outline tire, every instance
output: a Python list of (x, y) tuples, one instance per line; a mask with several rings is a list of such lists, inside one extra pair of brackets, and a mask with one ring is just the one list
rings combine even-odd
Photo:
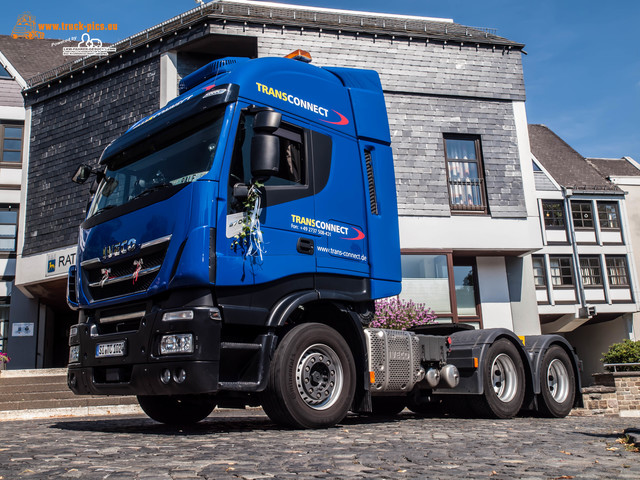
[(140, 406), (145, 413), (152, 419), (158, 422), (170, 425), (187, 425), (194, 424), (207, 417), (214, 410), (216, 403), (214, 397), (210, 395), (177, 395), (173, 396), (157, 395), (139, 395), (137, 398)]
[(338, 332), (326, 325), (315, 323), (307, 323), (295, 327), (285, 335), (276, 350), (270, 366), (268, 385), (261, 397), (263, 409), (270, 419), (279, 425), (296, 428), (326, 428), (334, 425), (343, 419), (352, 405), (355, 391), (355, 368), (352, 354), (346, 342)]
[(524, 369), (521, 358), (517, 349), (509, 340), (502, 338), (493, 343), (490, 347), (483, 361), (482, 368), (484, 390), (482, 395), (469, 398), (472, 408), (479, 414), (485, 417), (506, 419), (514, 417), (521, 409), (524, 399), (526, 387)]
[(402, 412), (407, 405), (407, 397), (399, 396), (374, 396), (372, 399), (372, 414), (376, 416), (394, 416)]
[(539, 406), (539, 412), (545, 416), (555, 418), (561, 418), (567, 416), (573, 406), (576, 391), (575, 378), (572, 362), (565, 350), (558, 346), (553, 346), (545, 352), (539, 373), (541, 390)]

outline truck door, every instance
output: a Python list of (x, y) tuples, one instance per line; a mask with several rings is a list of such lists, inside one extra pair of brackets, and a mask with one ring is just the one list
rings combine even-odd
[(278, 299), (278, 290), (285, 292), (297, 289), (313, 288), (313, 276), (316, 270), (315, 257), (316, 235), (305, 226), (291, 220), (296, 217), (314, 219), (313, 185), (307, 144), (309, 135), (308, 129), (283, 114), (281, 125), (273, 134), (279, 138), (280, 148), (280, 164), (278, 173), (263, 181), (259, 225), (262, 240), (262, 244), (248, 252), (248, 247), (233, 239), (239, 233), (239, 224), (247, 208), (245, 204), (245, 188), (251, 184), (251, 144), (255, 114), (245, 105), (241, 111), (228, 174), (226, 224), (225, 236), (229, 245), (227, 254), (237, 269), (229, 275), (239, 284), (253, 283), (258, 291), (261, 285), (272, 290), (268, 294)]

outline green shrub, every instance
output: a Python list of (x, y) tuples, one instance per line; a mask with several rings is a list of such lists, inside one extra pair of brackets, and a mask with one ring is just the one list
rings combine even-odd
[[(604, 363), (640, 363), (640, 341), (633, 341), (626, 339), (621, 342), (611, 345), (606, 353), (603, 354), (603, 358), (600, 360)], [(640, 366), (630, 366), (626, 367), (616, 367), (616, 370), (621, 371), (640, 371)], [(613, 367), (607, 367), (608, 371), (613, 371)]]

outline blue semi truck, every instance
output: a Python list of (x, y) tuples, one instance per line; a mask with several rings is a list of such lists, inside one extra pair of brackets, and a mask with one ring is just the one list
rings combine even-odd
[(369, 327), (377, 299), (397, 295), (402, 290), (397, 206), (390, 134), (381, 82), (375, 71), (312, 66), (307, 53), (299, 51), (285, 58), (224, 58), (213, 62), (180, 80), (180, 95), (155, 113), (137, 122), (105, 149), (97, 165), (82, 164), (72, 179), (79, 184), (93, 178), (92, 199), (80, 228), (77, 261), (68, 274), (68, 304), (79, 312), (79, 323), (70, 329), (68, 385), (77, 394), (136, 395), (143, 410), (153, 419), (170, 424), (194, 423), (208, 416), (215, 406), (261, 405), (275, 423), (298, 428), (328, 427), (342, 420), (349, 411), (372, 414), (394, 414), (407, 407), (417, 413), (460, 402), (482, 415), (506, 419), (527, 408), (552, 416), (564, 417), (579, 399), (578, 360), (571, 346), (560, 336), (518, 337), (506, 329), (469, 330), (457, 325), (433, 325), (402, 332)]

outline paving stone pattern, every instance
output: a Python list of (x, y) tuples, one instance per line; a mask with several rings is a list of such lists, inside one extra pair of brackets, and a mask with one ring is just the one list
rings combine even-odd
[(421, 418), (406, 411), (395, 418), (373, 418), (351, 416), (333, 429), (302, 431), (279, 429), (259, 410), (216, 410), (207, 420), (189, 429), (168, 428), (141, 416), (92, 419), (66, 419), (0, 423), (0, 476), (3, 480), (65, 478), (100, 479), (179, 479), (346, 478), (409, 478), (566, 479), (640, 478), (640, 453), (630, 451), (616, 441), (633, 420), (600, 417), (556, 419), (522, 418), (501, 421), (460, 418)]

